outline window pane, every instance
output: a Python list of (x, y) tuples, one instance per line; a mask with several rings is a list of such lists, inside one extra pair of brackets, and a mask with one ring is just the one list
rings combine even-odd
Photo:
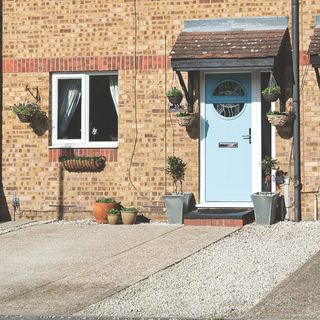
[(58, 82), (58, 139), (81, 139), (81, 79), (59, 79)]
[(116, 76), (96, 75), (98, 76), (90, 76), (90, 121), (89, 119), (90, 127), (90, 135), (89, 141), (118, 141), (118, 81)]

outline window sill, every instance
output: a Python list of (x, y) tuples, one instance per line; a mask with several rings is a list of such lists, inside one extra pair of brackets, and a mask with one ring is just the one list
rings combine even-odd
[(78, 149), (82, 148), (87, 149), (92, 149), (103, 148), (114, 149), (118, 148), (118, 142), (110, 142), (106, 143), (102, 143), (84, 144), (57, 144), (47, 147), (50, 149), (73, 149), (77, 148)]

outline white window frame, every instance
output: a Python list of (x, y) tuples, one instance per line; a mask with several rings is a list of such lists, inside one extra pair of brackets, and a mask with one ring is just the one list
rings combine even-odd
[[(89, 113), (90, 99), (90, 76), (98, 75), (102, 75), (109, 76), (114, 75), (118, 76), (118, 73), (114, 72), (91, 72), (85, 73), (74, 73), (52, 74), (52, 146), (49, 148), (118, 148), (118, 141), (89, 141), (90, 135)], [(81, 79), (81, 139), (58, 139), (58, 79)]]

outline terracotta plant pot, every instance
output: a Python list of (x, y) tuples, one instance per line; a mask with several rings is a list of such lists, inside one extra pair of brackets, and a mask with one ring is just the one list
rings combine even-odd
[(121, 211), (121, 218), (124, 225), (130, 225), (135, 224), (138, 212), (139, 211)]
[(108, 221), (110, 225), (116, 225), (120, 219), (120, 214), (108, 214)]
[(108, 223), (107, 215), (108, 211), (115, 207), (116, 204), (114, 203), (100, 203), (94, 202), (92, 205), (92, 210), (95, 217), (97, 223)]

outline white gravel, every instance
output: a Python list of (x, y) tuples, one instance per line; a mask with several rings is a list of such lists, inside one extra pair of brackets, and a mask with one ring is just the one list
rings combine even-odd
[(307, 261), (313, 254), (320, 250), (320, 224), (312, 222), (293, 223), (289, 222), (281, 222), (272, 226), (265, 226), (249, 225), (227, 237), (171, 267), (155, 274), (147, 279), (136, 284), (98, 303), (84, 309), (77, 315), (103, 316), (148, 317), (233, 317), (244, 313), (253, 307), (277, 285)]

